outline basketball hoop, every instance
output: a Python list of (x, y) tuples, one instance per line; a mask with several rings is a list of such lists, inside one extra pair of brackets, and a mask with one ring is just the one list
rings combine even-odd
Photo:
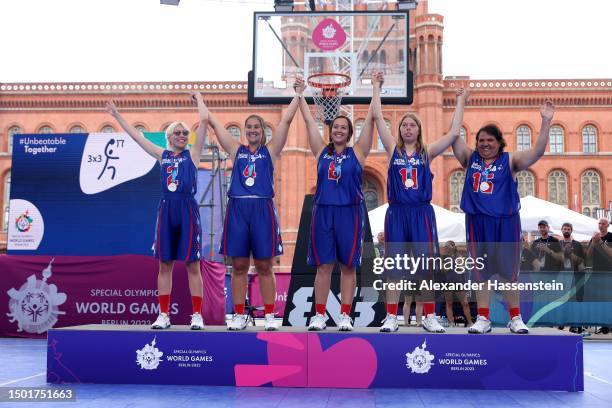
[(316, 114), (316, 119), (327, 124), (331, 123), (338, 114), (345, 88), (351, 83), (351, 79), (349, 75), (338, 73), (318, 73), (309, 76), (307, 81), (309, 86), (315, 88), (313, 96), (314, 101), (317, 107)]

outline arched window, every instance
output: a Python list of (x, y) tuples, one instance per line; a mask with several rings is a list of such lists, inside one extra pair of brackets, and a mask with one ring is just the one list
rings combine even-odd
[(102, 133), (114, 133), (115, 131), (114, 127), (110, 125), (105, 125), (101, 130)]
[(404, 56), (404, 51), (403, 49), (399, 49), (398, 52), (398, 63), (399, 67), (403, 67), (405, 65)]
[(39, 134), (49, 134), (53, 133), (53, 129), (49, 126), (45, 126), (47, 125), (40, 127), (38, 131)]
[(364, 50), (364, 52), (362, 54), (362, 62), (364, 65), (368, 62), (369, 58), (369, 52), (368, 50)]
[(273, 133), (271, 126), (267, 125), (266, 125), (264, 130), (266, 138), (266, 143), (267, 143), (272, 139)]
[(360, 119), (355, 122), (355, 133), (354, 138), (359, 138), (364, 125), (365, 121), (364, 119)]
[(71, 128), (70, 127), (69, 133), (86, 133), (85, 129), (82, 127), (78, 125), (76, 125)]
[(382, 72), (386, 72), (387, 55), (385, 50), (382, 50), (380, 54), (380, 68), (384, 71)]
[(465, 172), (462, 170), (458, 170), (451, 173), (450, 178), (450, 210), (454, 212), (462, 212), (460, 208), (461, 197), (464, 184), (465, 176)]
[(232, 126), (227, 127), (227, 130), (230, 135), (235, 139), (238, 141), (240, 141), (241, 135), (241, 131), (239, 127), (234, 125), (230, 125)]
[(549, 133), (550, 149), (550, 153), (563, 153), (564, 149), (564, 134), (563, 129), (559, 126), (552, 126)]
[(364, 197), (366, 203), (367, 211), (377, 208), (381, 204), (379, 200), (379, 194), (378, 183), (371, 178), (366, 175), (363, 179), (362, 189)]
[(548, 179), (548, 201), (568, 207), (567, 175), (563, 171), (559, 170), (554, 170), (549, 174)]
[(535, 196), (535, 177), (531, 171), (525, 170), (517, 173), (516, 175), (518, 183), (518, 188), (519, 196), (522, 198), (529, 195)]
[(140, 125), (134, 125), (135, 130), (136, 129), (142, 133), (143, 133), (147, 131), (145, 127), (146, 126)]
[(531, 146), (531, 129), (527, 126), (521, 124), (516, 131), (517, 151), (528, 150)]
[(6, 232), (8, 228), (9, 216), (9, 210), (11, 178), (11, 172), (9, 171), (5, 177), (4, 188), (3, 200), (2, 204), (4, 212), (3, 215), (2, 231)]
[[(377, 142), (377, 144), (376, 149), (379, 151), (385, 151), (385, 148), (381, 136), (380, 138), (380, 133), (376, 132), (378, 133)], [(385, 119), (385, 124), (390, 134), (393, 135), (393, 134), (391, 130), (391, 122), (387, 119)]]
[(584, 215), (595, 216), (597, 208), (601, 207), (601, 197), (600, 193), (601, 179), (598, 173), (593, 170), (586, 170), (581, 177), (582, 209)]
[(463, 140), (467, 142), (467, 132), (465, 128), (466, 127), (461, 126), (460, 131), (460, 136)]
[(8, 147), (7, 151), (12, 154), (13, 142), (13, 137), (15, 134), (19, 134), (23, 133), (20, 127), (18, 126), (12, 126), (8, 131)]
[(597, 153), (597, 132), (595, 127), (591, 125), (586, 125), (582, 130), (582, 135), (583, 153)]
[(378, 132), (377, 141), (376, 150), (379, 151), (385, 151), (385, 148), (381, 136), (380, 138), (380, 134)]

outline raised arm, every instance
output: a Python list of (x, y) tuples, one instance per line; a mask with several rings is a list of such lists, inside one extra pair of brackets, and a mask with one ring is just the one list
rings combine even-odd
[(268, 149), (272, 157), (273, 162), (280, 157), (281, 152), (286, 142), (290, 125), (299, 107), (302, 97), (303, 99), (304, 83), (302, 77), (297, 77), (294, 85), (295, 95), (278, 125), (276, 133), (268, 144)]
[(107, 112), (111, 114), (127, 134), (144, 150), (150, 155), (154, 157), (159, 161), (161, 161), (163, 149), (150, 141), (139, 131), (126, 121), (119, 112), (113, 101), (109, 101), (106, 105)]
[(473, 149), (471, 149), (463, 138), (457, 137), (453, 143), (452, 146), (453, 153), (455, 157), (459, 162), (463, 168), (466, 168), (469, 162), (469, 160), (473, 152)]
[(208, 122), (214, 131), (218, 141), (221, 146), (230, 157), (231, 160), (234, 160), (237, 152), (240, 147), (240, 143), (234, 139), (220, 122), (216, 118), (209, 110), (208, 113)]
[(197, 168), (199, 163), (201, 153), (206, 137), (208, 130), (208, 124), (209, 112), (203, 101), (202, 95), (198, 92), (191, 93), (192, 97), (196, 102), (199, 114), (199, 122), (198, 126), (196, 130), (196, 139), (190, 150), (190, 154), (193, 161)]
[(515, 172), (525, 170), (537, 161), (544, 154), (549, 138), (550, 125), (554, 114), (555, 108), (551, 100), (547, 100), (540, 108), (540, 112), (542, 120), (540, 131), (534, 147), (523, 151), (515, 152), (512, 156), (512, 171)]
[[(354, 151), (359, 161), (362, 165), (367, 157), (371, 149), (376, 115), (378, 115), (381, 109), (376, 107), (377, 102), (380, 106), (380, 90), (384, 81), (384, 78), (382, 72), (377, 72), (372, 76), (373, 93), (372, 98), (365, 121), (360, 134), (354, 145)], [(373, 97), (375, 93), (379, 94), (377, 98)]]
[(320, 134), (315, 121), (311, 113), (308, 105), (305, 98), (300, 98), (299, 104), (300, 110), (304, 119), (306, 125), (308, 136), (309, 145), (314, 156), (318, 159), (319, 154), (321, 153), (325, 146), (322, 135)]
[(463, 116), (465, 104), (469, 95), (462, 87), (456, 91), (456, 107), (453, 116), (451, 126), (447, 134), (446, 134), (432, 144), (428, 146), (428, 156), (430, 160), (442, 153), (456, 141), (459, 137), (461, 125), (463, 120)]
[[(396, 146), (396, 142), (391, 133), (387, 127), (383, 116), (380, 95), (381, 88), (385, 78), (381, 76), (379, 87), (374, 84), (372, 101), (370, 106), (374, 109), (373, 113), (378, 135), (382, 142), (387, 154), (391, 157)], [(373, 81), (378, 81), (378, 76), (374, 76)]]

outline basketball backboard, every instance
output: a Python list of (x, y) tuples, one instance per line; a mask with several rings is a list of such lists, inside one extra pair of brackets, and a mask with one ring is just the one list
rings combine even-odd
[[(253, 66), (249, 76), (249, 104), (288, 104), (294, 93), (292, 86), (296, 76), (300, 75), (306, 80), (312, 75), (322, 73), (338, 73), (350, 76), (352, 82), (345, 88), (342, 104), (369, 104), (372, 95), (371, 74), (377, 71), (385, 72), (385, 81), (381, 95), (383, 104), (412, 104), (413, 80), (408, 63), (409, 44), (408, 11), (326, 11), (322, 12), (298, 12), (286, 13), (258, 12), (254, 13)], [(308, 88), (305, 93), (305, 97), (312, 97), (313, 88)]]

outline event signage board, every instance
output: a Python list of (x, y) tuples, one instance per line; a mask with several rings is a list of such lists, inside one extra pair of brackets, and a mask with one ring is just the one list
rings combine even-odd
[(49, 330), (47, 380), (53, 383), (74, 382), (152, 384), (178, 384), (347, 388), (436, 388), (550, 390), (579, 391), (584, 390), (582, 336), (559, 332), (553, 329), (537, 329), (529, 335), (495, 334), (476, 336), (455, 331), (444, 336), (413, 330), (390, 334), (381, 334), (372, 329), (363, 329), (350, 333), (340, 333), (334, 330), (316, 333), (294, 328), (286, 331), (268, 332), (252, 329), (242, 332), (229, 332), (223, 327), (208, 327), (204, 332), (191, 332), (187, 328), (155, 331), (140, 327), (120, 327), (93, 325)]

